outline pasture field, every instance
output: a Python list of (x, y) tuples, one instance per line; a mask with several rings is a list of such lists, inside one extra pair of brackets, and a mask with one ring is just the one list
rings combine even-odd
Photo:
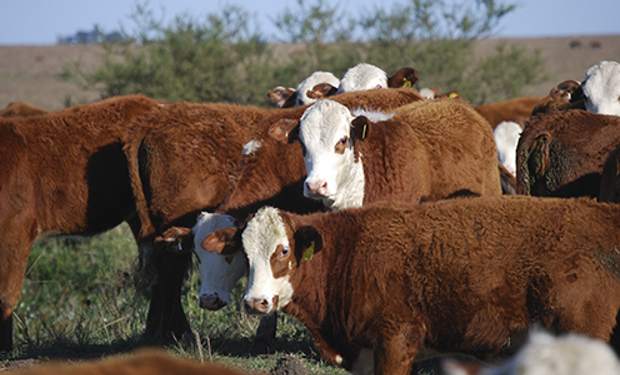
[[(67, 359), (78, 361), (125, 353), (154, 343), (142, 340), (148, 306), (147, 289), (137, 288), (137, 247), (128, 226), (123, 224), (108, 232), (89, 239), (59, 238), (48, 239), (34, 246), (30, 256), (21, 298), (16, 309), (14, 339), (16, 348), (11, 352), (0, 355), (0, 371), (19, 367), (37, 365), (51, 359)], [(311, 335), (302, 325), (292, 318), (280, 313), (276, 340), (268, 353), (261, 353), (252, 347), (252, 341), (260, 319), (242, 312), (241, 299), (245, 290), (245, 279), (241, 280), (235, 289), (232, 304), (215, 313), (198, 308), (199, 274), (195, 268), (185, 285), (183, 303), (194, 331), (194, 337), (185, 337), (166, 345), (167, 350), (174, 355), (206, 361), (216, 361), (248, 371), (274, 371), (285, 363), (295, 363), (299, 368), (312, 373), (341, 374), (345, 372), (323, 361), (313, 347)]]

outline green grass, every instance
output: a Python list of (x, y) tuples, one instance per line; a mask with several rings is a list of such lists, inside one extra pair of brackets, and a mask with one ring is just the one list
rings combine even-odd
[[(15, 311), (14, 328), (15, 350), (0, 355), (0, 366), (16, 359), (39, 358), (58, 358), (87, 359), (128, 352), (149, 344), (142, 339), (148, 308), (148, 291), (135, 289), (138, 279), (136, 269), (137, 247), (127, 225), (122, 225), (94, 238), (83, 239), (53, 238), (32, 247), (21, 296)], [(232, 303), (218, 312), (207, 311), (198, 307), (199, 275), (195, 268), (184, 288), (182, 301), (196, 336), (166, 346), (169, 352), (184, 357), (216, 361), (249, 371), (271, 371), (282, 356), (294, 354), (313, 373), (343, 374), (344, 371), (324, 362), (314, 348), (311, 335), (298, 321), (283, 314), (279, 316), (277, 338), (267, 354), (257, 352), (252, 346), (252, 341), (259, 322), (259, 318), (243, 314), (241, 300), (245, 290), (246, 280), (242, 279), (234, 290)]]

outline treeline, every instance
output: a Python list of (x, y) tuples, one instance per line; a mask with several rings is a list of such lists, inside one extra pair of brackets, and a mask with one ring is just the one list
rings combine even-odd
[(202, 19), (188, 15), (177, 16), (169, 26), (158, 21), (148, 3), (136, 4), (132, 19), (137, 27), (131, 32), (123, 31), (123, 44), (100, 43), (105, 49), (100, 68), (86, 73), (77, 62), (65, 68), (62, 77), (101, 90), (101, 98), (138, 93), (170, 101), (221, 102), (270, 106), (266, 92), (278, 85), (294, 87), (316, 70), (329, 71), (340, 77), (351, 67), (361, 62), (371, 63), (392, 74), (405, 65), (418, 69), (420, 78), (415, 87), (437, 87), (441, 92), (457, 89), (462, 97), (474, 104), (497, 101), (522, 95), (526, 85), (543, 81), (547, 77), (539, 52), (528, 54), (523, 48), (512, 45), (501, 45), (491, 54), (483, 58), (474, 54), (475, 41), (492, 35), (504, 16), (515, 10), (515, 5), (500, 3), (494, 0), (409, 0), (388, 10), (378, 9), (368, 12), (369, 16), (359, 16), (317, 0), (311, 4), (298, 0), (294, 9), (285, 9), (272, 20), (278, 31), (279, 41), (267, 41), (260, 31), (251, 30), (252, 20), (249, 14), (239, 7), (231, 6), (220, 12), (209, 14)]

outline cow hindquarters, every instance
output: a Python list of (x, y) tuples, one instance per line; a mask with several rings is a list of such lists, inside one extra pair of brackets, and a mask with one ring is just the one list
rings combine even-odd
[(182, 285), (190, 264), (192, 254), (174, 254), (164, 250), (155, 249), (153, 254), (152, 265), (156, 274), (151, 287), (151, 298), (146, 327), (146, 334), (150, 336), (168, 338), (175, 337), (180, 340), (185, 332), (190, 333), (190, 328), (181, 303), (181, 291)]

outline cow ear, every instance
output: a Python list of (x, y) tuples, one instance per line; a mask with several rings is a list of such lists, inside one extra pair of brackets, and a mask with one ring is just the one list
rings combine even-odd
[(355, 141), (359, 140), (363, 140), (367, 138), (369, 133), (370, 126), (370, 121), (364, 116), (357, 116), (352, 122), (351, 133), (350, 138)]
[(238, 228), (226, 227), (228, 228), (221, 228), (211, 233), (202, 240), (201, 247), (208, 252), (215, 252), (221, 255), (233, 255), (242, 249), (241, 236), (242, 231)]
[(154, 242), (156, 247), (173, 253), (180, 254), (191, 253), (194, 248), (193, 234), (190, 228), (180, 227), (171, 227), (165, 231), (162, 235), (155, 238)]
[(555, 87), (551, 89), (550, 94), (551, 98), (567, 103), (572, 102), (575, 91), (579, 89), (578, 96), (583, 96), (580, 83), (574, 80), (568, 80), (559, 84)]
[(307, 91), (306, 95), (310, 98), (319, 100), (336, 94), (338, 89), (338, 88), (328, 83), (322, 83), (315, 85), (312, 89)]
[(277, 107), (282, 108), (288, 108), (294, 106), (296, 102), (297, 96), (297, 91), (291, 88), (286, 88), (282, 86), (279, 86), (271, 90), (266, 95), (274, 102), (275, 102)]
[(292, 119), (288, 118), (282, 118), (270, 126), (268, 133), (271, 137), (283, 143), (292, 143), (298, 141), (299, 135), (299, 120)]
[(295, 245), (295, 254), (298, 265), (302, 261), (311, 261), (316, 253), (323, 249), (323, 243), (322, 236), (316, 228), (312, 226), (302, 226), (294, 233)]
[(388, 78), (388, 88), (412, 87), (416, 83), (418, 79), (418, 75), (417, 71), (413, 68), (409, 67), (402, 68), (392, 76)]

